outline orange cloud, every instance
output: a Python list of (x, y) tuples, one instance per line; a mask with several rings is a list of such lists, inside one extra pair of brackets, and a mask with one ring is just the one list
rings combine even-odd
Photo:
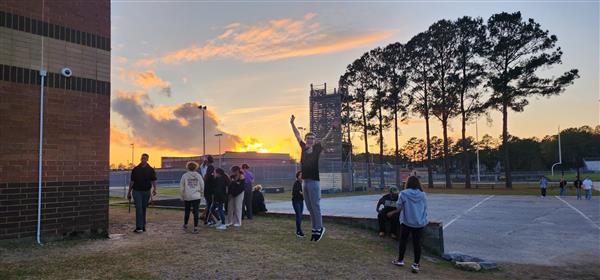
[(119, 77), (124, 81), (131, 81), (136, 85), (144, 90), (148, 90), (157, 88), (162, 92), (169, 97), (171, 96), (171, 87), (170, 83), (160, 78), (154, 71), (150, 70), (144, 72), (133, 70), (128, 70), (123, 68), (119, 68)]
[(156, 63), (156, 59), (150, 58), (146, 58), (144, 59), (140, 59), (136, 61), (135, 65), (138, 66), (145, 66), (145, 67), (153, 65)]
[(111, 126), (110, 131), (110, 143), (113, 144), (122, 144), (120, 145), (131, 143), (130, 138), (127, 133), (123, 131), (118, 128), (114, 127)]
[[(219, 58), (232, 58), (248, 62), (267, 61), (289, 58), (331, 53), (367, 46), (390, 37), (394, 31), (385, 31), (352, 36), (335, 34), (329, 34), (325, 32), (319, 23), (314, 21), (316, 14), (310, 13), (299, 19), (282, 18), (258, 23), (254, 25), (245, 25), (238, 23), (228, 25), (223, 33), (208, 41), (203, 46), (193, 46), (168, 53), (160, 58), (160, 61), (166, 64), (171, 64)], [(157, 59), (144, 59), (144, 62), (138, 60), (138, 63), (155, 63)]]

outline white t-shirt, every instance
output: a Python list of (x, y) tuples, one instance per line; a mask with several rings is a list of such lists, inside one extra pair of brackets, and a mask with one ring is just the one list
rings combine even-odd
[(182, 177), (180, 182), (180, 186), (181, 198), (186, 201), (196, 200), (201, 199), (204, 189), (204, 183), (201, 175), (194, 171), (187, 171)]
[(593, 184), (591, 180), (589, 179), (585, 179), (582, 184), (584, 189), (587, 190), (593, 189), (592, 188)]

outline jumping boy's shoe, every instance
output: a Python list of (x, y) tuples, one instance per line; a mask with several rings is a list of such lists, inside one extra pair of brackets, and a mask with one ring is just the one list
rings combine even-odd
[(397, 266), (404, 266), (405, 264), (403, 260), (396, 260), (392, 261), (392, 265), (393, 264)]
[(322, 229), (316, 231), (315, 238), (314, 242), (319, 242), (323, 237), (325, 233), (325, 227), (320, 228)]
[(297, 232), (296, 235), (298, 238), (305, 238), (306, 237), (304, 233), (302, 232)]
[(413, 273), (418, 273), (420, 270), (420, 265), (416, 263), (414, 263), (411, 265), (411, 269)]

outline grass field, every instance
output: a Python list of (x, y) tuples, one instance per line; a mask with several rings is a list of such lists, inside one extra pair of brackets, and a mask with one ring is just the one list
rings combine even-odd
[[(110, 234), (121, 234), (120, 239), (75, 240), (47, 243), (41, 247), (34, 245), (32, 240), (4, 243), (0, 243), (0, 279), (492, 279), (597, 279), (599, 268), (590, 264), (591, 260), (579, 260), (573, 263), (548, 266), (501, 264), (501, 271), (480, 273), (464, 272), (453, 268), (451, 264), (429, 255), (422, 260), (422, 272), (417, 275), (410, 273), (408, 268), (395, 267), (390, 263), (397, 255), (396, 243), (389, 239), (379, 239), (372, 231), (336, 224), (327, 224), (327, 236), (317, 245), (305, 239), (297, 239), (294, 235), (294, 223), (292, 219), (260, 217), (246, 223), (239, 229), (230, 229), (220, 232), (212, 228), (202, 228), (200, 233), (196, 235), (184, 232), (181, 228), (182, 211), (149, 208), (148, 232), (139, 235), (132, 233), (134, 216), (127, 213), (126, 207), (110, 206)], [(409, 250), (406, 259), (409, 264), (412, 260), (412, 254)]]
[[(600, 183), (600, 173), (582, 173), (584, 174), (580, 174), (580, 179), (584, 181), (584, 178), (588, 177), (594, 182), (597, 184)], [(565, 173), (564, 178), (570, 183), (572, 183), (576, 178), (576, 173)], [(546, 176), (552, 181), (559, 181), (561, 176), (560, 173), (559, 175), (550, 176)]]

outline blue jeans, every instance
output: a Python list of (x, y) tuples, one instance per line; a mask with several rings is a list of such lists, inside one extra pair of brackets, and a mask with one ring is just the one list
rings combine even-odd
[(590, 190), (585, 190), (586, 194), (585, 193), (586, 200), (591, 200), (592, 196), (592, 189), (588, 189)]
[(292, 201), (293, 208), (295, 212), (296, 230), (297, 233), (301, 233), (302, 232), (301, 225), (303, 214), (303, 208), (304, 204), (303, 201)]
[(209, 195), (205, 197), (206, 203), (206, 207), (205, 209), (207, 210), (205, 214), (205, 222), (203, 223), (207, 224), (210, 220), (210, 214), (214, 213), (213, 212), (213, 202), (212, 195)]
[(212, 203), (211, 211), (209, 212), (213, 213), (216, 213), (222, 224), (225, 224), (224, 205), (224, 203), (215, 201), (215, 202)]
[(563, 187), (559, 189), (561, 190), (560, 191), (559, 196), (564, 196), (565, 194), (565, 188)]
[(150, 190), (146, 191), (137, 191), (135, 190), (131, 193), (134, 200), (136, 211), (136, 229), (145, 229), (146, 221), (146, 209), (147, 209), (150, 197)]
[(576, 188), (576, 192), (577, 200), (581, 200), (581, 188)]

